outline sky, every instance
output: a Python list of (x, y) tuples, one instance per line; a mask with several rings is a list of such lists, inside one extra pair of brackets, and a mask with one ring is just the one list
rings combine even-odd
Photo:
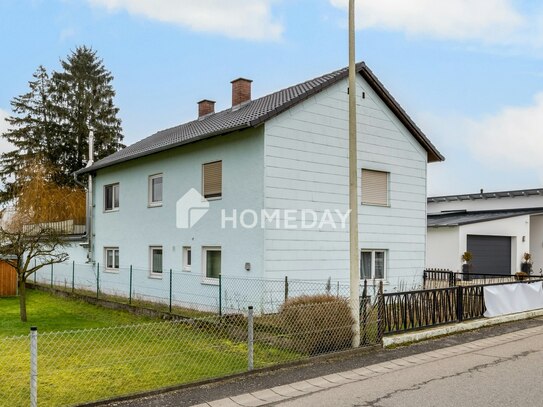
[[(217, 101), (216, 111), (230, 107), (231, 80), (240, 77), (252, 78), (255, 98), (347, 65), (347, 0), (0, 0), (0, 119), (10, 114), (10, 99), (27, 91), (28, 83), (37, 67), (43, 64), (49, 71), (61, 69), (59, 61), (80, 45), (92, 46), (114, 77), (115, 102), (120, 111), (126, 144), (131, 144), (157, 131), (194, 119), (197, 114), (197, 101), (207, 98)], [(429, 164), (428, 191), (429, 196), (543, 187), (543, 2), (536, 0), (357, 0), (356, 60), (364, 60), (423, 131), (446, 158), (445, 162)], [(0, 140), (0, 152), (10, 148), (5, 141)], [(0, 133), (8, 127), (0, 120)]]

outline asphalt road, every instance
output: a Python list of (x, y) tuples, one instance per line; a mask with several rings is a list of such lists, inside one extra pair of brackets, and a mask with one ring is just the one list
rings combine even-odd
[(543, 376), (543, 329), (536, 334), (500, 345), (486, 347), (436, 361), (410, 367), (314, 393), (274, 405), (285, 407), (310, 406), (360, 407), (364, 406), (379, 407), (474, 406), (516, 406), (543, 406), (543, 391), (541, 387)]

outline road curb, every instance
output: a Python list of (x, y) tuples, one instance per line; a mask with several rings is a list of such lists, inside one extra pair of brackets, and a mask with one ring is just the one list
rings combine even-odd
[(386, 348), (418, 342), (446, 335), (463, 332), (500, 324), (543, 316), (543, 309), (534, 310), (488, 318), (462, 322), (453, 325), (449, 325), (418, 331), (383, 337), (383, 347)]

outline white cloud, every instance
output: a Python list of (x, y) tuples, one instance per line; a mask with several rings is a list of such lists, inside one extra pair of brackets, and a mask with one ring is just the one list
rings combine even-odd
[(509, 166), (516, 169), (525, 169), (537, 172), (543, 182), (543, 167), (541, 163), (543, 151), (543, 92), (535, 95), (532, 105), (524, 107), (507, 107), (493, 116), (486, 117), (479, 121), (472, 121), (468, 123), (467, 128), (468, 141), (470, 150), (486, 164), (498, 167)]
[[(4, 120), (10, 115), (5, 111), (1, 109), (0, 110), (0, 135), (7, 131), (9, 127), (7, 122)], [(0, 153), (6, 152), (12, 150), (13, 148), (12, 144), (7, 141), (2, 137), (0, 137)]]
[[(513, 0), (445, 0), (358, 0), (356, 13), (357, 17), (357, 28), (376, 28), (404, 32), (409, 35), (429, 36), (434, 38), (481, 42), (487, 44), (506, 44), (517, 43), (528, 38), (527, 31), (533, 29), (532, 24), (539, 26), (541, 21), (537, 18), (524, 15), (515, 7)], [(339, 8), (346, 9), (348, 5), (348, 0), (329, 0), (332, 5)]]
[(271, 4), (274, 0), (137, 0), (87, 0), (91, 5), (104, 7), (111, 11), (125, 10), (131, 14), (147, 17), (151, 19), (183, 26), (195, 31), (217, 33), (233, 38), (239, 38), (253, 40), (276, 40), (280, 38), (283, 30), (282, 25), (273, 20), (271, 13)]
[(456, 115), (441, 115), (421, 114), (418, 121), (434, 143), (446, 157), (446, 162), (436, 163), (429, 166), (428, 190), (430, 195), (440, 195), (477, 192), (481, 187), (488, 191), (533, 188), (543, 185), (543, 167), (541, 163), (543, 151), (543, 92), (535, 95), (531, 104), (527, 106), (514, 106), (506, 107), (494, 114), (477, 119)]

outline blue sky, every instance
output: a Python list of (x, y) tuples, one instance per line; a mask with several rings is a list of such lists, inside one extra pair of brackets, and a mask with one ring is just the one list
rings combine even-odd
[[(0, 118), (10, 113), (10, 98), (27, 91), (27, 82), (40, 63), (50, 70), (59, 69), (59, 61), (78, 45), (93, 46), (113, 75), (126, 143), (130, 144), (161, 129), (193, 119), (196, 114), (196, 102), (204, 98), (216, 100), (218, 110), (230, 106), (230, 80), (241, 76), (253, 79), (253, 98), (347, 65), (346, 0), (0, 0)], [(357, 0), (357, 59), (365, 61), (422, 129), (447, 158), (446, 162), (429, 165), (429, 195), (435, 195), (511, 189), (534, 188), (543, 185), (543, 7), (540, 1), (488, 0), (475, 2), (471, 0)]]

